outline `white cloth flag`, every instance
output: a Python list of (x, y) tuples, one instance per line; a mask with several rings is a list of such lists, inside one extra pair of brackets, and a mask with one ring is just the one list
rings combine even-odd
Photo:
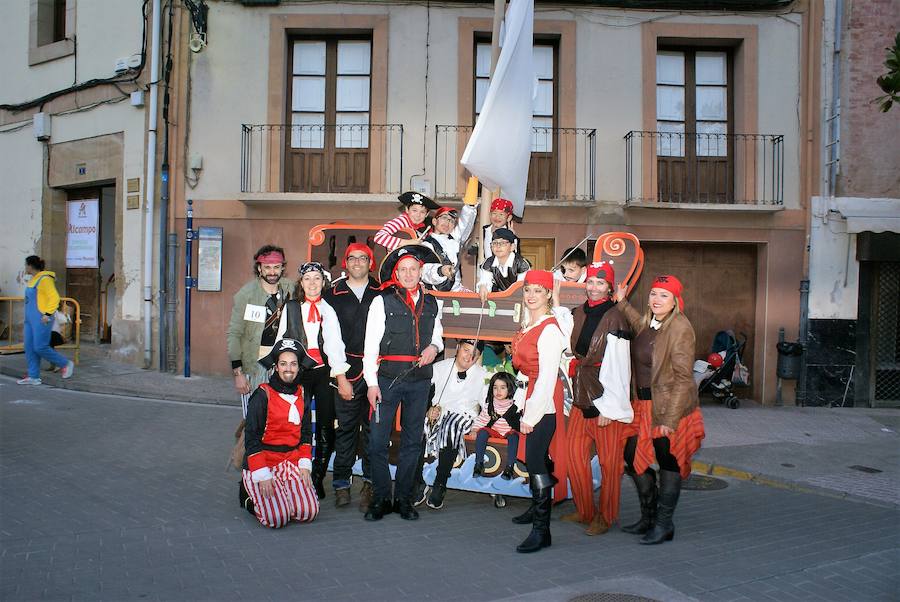
[(522, 217), (523, 213), (531, 149), (533, 104), (535, 89), (535, 76), (533, 54), (533, 0), (511, 0), (506, 16), (502, 50), (478, 119), (460, 162), (489, 189), (501, 188), (503, 196), (513, 202), (515, 215)]

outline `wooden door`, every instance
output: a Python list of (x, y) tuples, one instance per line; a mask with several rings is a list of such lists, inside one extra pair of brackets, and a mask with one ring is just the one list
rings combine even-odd
[[(100, 272), (99, 268), (66, 268), (66, 282), (65, 291), (60, 291), (61, 296), (74, 298), (78, 303), (80, 307), (81, 331), (81, 342), (99, 342), (99, 328)], [(96, 199), (98, 203), (102, 203), (101, 190), (93, 188), (69, 191), (68, 196), (69, 201)], [(98, 219), (98, 245), (102, 238), (99, 228), (102, 220)], [(102, 215), (102, 205), (99, 210), (99, 215)], [(103, 252), (98, 248), (98, 254)]]
[(522, 238), (519, 242), (519, 249), (520, 253), (531, 265), (533, 269), (548, 270), (553, 267), (555, 260), (555, 244), (554, 239), (546, 238)]
[(742, 332), (748, 336), (747, 346), (741, 356), (742, 362), (750, 369), (752, 382), (759, 382), (753, 375), (753, 362), (756, 302), (757, 246), (750, 244), (666, 243), (647, 242), (642, 244), (645, 254), (645, 265), (636, 289), (628, 298), (632, 306), (644, 312), (650, 286), (656, 275), (671, 274), (679, 278), (684, 286), (685, 315), (690, 319), (696, 335), (695, 358), (706, 359), (715, 335), (720, 330), (733, 330), (738, 337)]

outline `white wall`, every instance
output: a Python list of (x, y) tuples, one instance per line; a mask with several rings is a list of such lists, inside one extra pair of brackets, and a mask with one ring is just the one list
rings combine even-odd
[(823, 197), (813, 197), (810, 236), (810, 272), (809, 319), (857, 319), (859, 264), (856, 259), (856, 234), (847, 234), (846, 221), (837, 211), (828, 211), (828, 199)]
[(0, 241), (0, 296), (18, 296), (24, 293), (24, 258), (32, 254), (41, 254), (39, 245), (42, 229), (41, 183), (43, 164), (42, 144), (34, 138), (30, 124), (22, 130), (0, 133), (0, 178), (0, 211), (5, 225)]

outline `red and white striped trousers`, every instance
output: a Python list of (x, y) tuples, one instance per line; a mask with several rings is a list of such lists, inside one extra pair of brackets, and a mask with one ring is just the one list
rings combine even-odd
[(624, 470), (624, 448), (626, 440), (629, 436), (637, 434), (637, 425), (613, 421), (606, 427), (597, 426), (597, 418), (585, 418), (580, 410), (573, 408), (570, 415), (567, 431), (569, 448), (569, 478), (576, 508), (584, 522), (591, 522), (596, 511), (593, 502), (593, 484), (591, 470), (591, 443), (595, 446), (601, 470), (601, 482), (599, 498), (599, 511), (608, 524), (612, 525), (619, 515), (621, 480)]
[(318, 498), (313, 488), (305, 486), (300, 479), (300, 470), (296, 462), (286, 460), (271, 468), (273, 476), (274, 494), (270, 497), (266, 498), (261, 495), (258, 483), (253, 483), (250, 470), (243, 470), (243, 479), (244, 485), (255, 507), (255, 514), (262, 525), (273, 528), (281, 528), (291, 520), (302, 522), (310, 522), (317, 516), (319, 509)]

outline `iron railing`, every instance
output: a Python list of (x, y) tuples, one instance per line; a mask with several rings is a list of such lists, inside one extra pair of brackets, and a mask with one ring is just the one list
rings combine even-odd
[(784, 201), (784, 136), (775, 134), (739, 134), (687, 133), (648, 131), (630, 131), (625, 135), (626, 149), (626, 201), (633, 203), (666, 203), (759, 205), (782, 206)]
[[(554, 128), (532, 127), (532, 151), (526, 195), (527, 200), (549, 200), (572, 201), (594, 200), (596, 196), (596, 130), (585, 128)], [(435, 194), (436, 198), (457, 199), (463, 196), (468, 173), (459, 163), (473, 130), (473, 126), (463, 125), (435, 125), (434, 162)]]
[(403, 126), (399, 124), (328, 124), (320, 125), (268, 124), (242, 124), (241, 155), (241, 191), (246, 193), (263, 192), (302, 192), (399, 193), (402, 187), (403, 141)]

